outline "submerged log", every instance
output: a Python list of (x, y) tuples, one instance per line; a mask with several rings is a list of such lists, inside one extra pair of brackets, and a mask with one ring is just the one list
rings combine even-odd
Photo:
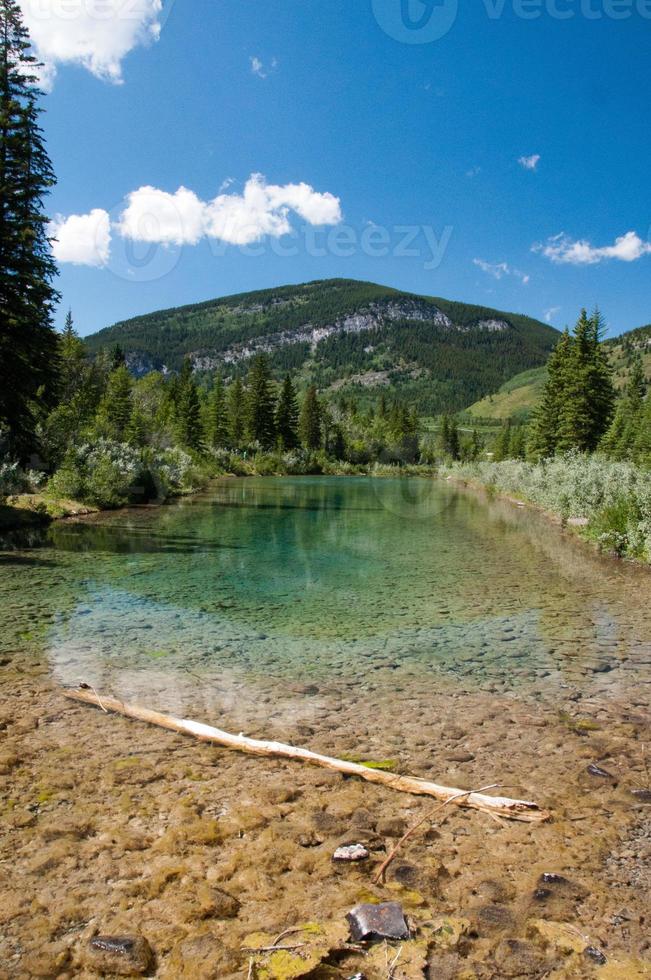
[(64, 692), (66, 697), (98, 707), (107, 712), (112, 712), (202, 740), (254, 755), (302, 761), (350, 776), (356, 776), (366, 781), (383, 785), (397, 791), (414, 795), (434, 797), (452, 805), (479, 810), (499, 817), (527, 822), (541, 822), (550, 819), (550, 813), (533, 802), (486, 795), (443, 786), (420, 778), (400, 775), (369, 768), (364, 765), (322, 755), (309, 750), (277, 742), (249, 738), (243, 735), (235, 735), (195, 721), (180, 719), (108, 697), (101, 697), (92, 689), (84, 687)]

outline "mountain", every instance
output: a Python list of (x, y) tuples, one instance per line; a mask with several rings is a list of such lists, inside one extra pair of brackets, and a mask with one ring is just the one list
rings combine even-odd
[[(476, 418), (503, 420), (510, 418), (517, 420), (525, 420), (539, 403), (547, 376), (546, 368), (542, 367), (518, 374), (505, 383), (494, 393), (476, 402), (467, 410), (467, 414)], [(621, 390), (625, 385), (630, 375), (633, 355), (640, 352), (647, 379), (651, 382), (651, 324), (628, 332), (618, 337), (605, 340), (604, 346), (608, 352), (614, 373), (615, 386)]]
[(520, 371), (544, 365), (559, 333), (544, 323), (521, 315), (403, 292), (373, 283), (339, 279), (314, 282), (246, 293), (142, 316), (114, 325), (86, 339), (91, 353), (120, 344), (132, 371), (140, 375), (152, 370), (178, 370), (185, 357), (190, 357), (197, 373), (219, 369), (228, 377), (242, 372), (253, 354), (267, 352), (277, 376), (288, 370), (295, 372), (301, 385), (312, 381), (322, 390), (354, 392), (363, 402), (375, 399), (381, 390), (391, 389), (426, 414), (462, 408), (493, 390)]

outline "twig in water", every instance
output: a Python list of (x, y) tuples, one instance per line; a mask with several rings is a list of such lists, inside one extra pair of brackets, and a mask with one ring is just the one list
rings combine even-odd
[(386, 872), (395, 859), (400, 849), (416, 832), (423, 824), (431, 820), (436, 814), (455, 801), (476, 792), (483, 792), (497, 788), (500, 784), (494, 784), (484, 787), (480, 791), (471, 790), (457, 794), (448, 798), (445, 802), (427, 813), (403, 835), (381, 866), (374, 880), (374, 884), (384, 883)]
[(288, 928), (279, 934), (273, 941), (272, 946), (277, 947), (278, 943), (283, 939), (290, 935), (296, 934), (305, 931), (300, 928)]
[(97, 699), (98, 704), (102, 711), (107, 714), (109, 713), (107, 709), (104, 705), (98, 693), (94, 687), (86, 683), (80, 684), (80, 688), (84, 689), (88, 689), (92, 690), (95, 695)]
[(263, 947), (251, 948), (247, 948), (247, 952), (259, 953), (271, 953), (279, 951), (292, 951), (303, 948), (308, 944), (305, 943), (298, 943), (300, 944), (288, 945), (274, 945)]
[[(399, 959), (404, 949), (400, 948), (397, 953), (392, 962), (390, 966), (388, 966), (387, 980), (395, 980), (395, 975), (394, 971)], [(387, 958), (388, 961), (388, 955)]]

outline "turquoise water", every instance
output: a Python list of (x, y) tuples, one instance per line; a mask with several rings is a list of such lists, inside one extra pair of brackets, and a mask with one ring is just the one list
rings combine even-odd
[(59, 523), (28, 547), (0, 554), (1, 652), (27, 651), (42, 660), (58, 684), (86, 683), (134, 699), (155, 692), (157, 703), (178, 711), (218, 710), (233, 716), (250, 713), (250, 703), (307, 685), (410, 683), (422, 693), (445, 684), (494, 690), (529, 690), (543, 698), (574, 685), (622, 696), (631, 684), (646, 692), (651, 678), (651, 576), (597, 557), (537, 517), (503, 503), (489, 503), (433, 480), (298, 478), (225, 480), (199, 496), (165, 507), (117, 512), (87, 521)]

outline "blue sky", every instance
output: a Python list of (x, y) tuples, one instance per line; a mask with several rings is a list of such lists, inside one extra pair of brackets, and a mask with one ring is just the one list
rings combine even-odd
[[(35, 21), (32, 0), (23, 0), (26, 15), (47, 65), (44, 127), (59, 183), (48, 204), (57, 230), (62, 312), (70, 306), (83, 335), (139, 313), (268, 286), (336, 276), (367, 279), (426, 294), (528, 313), (561, 327), (575, 320), (580, 306), (601, 306), (613, 334), (651, 322), (651, 209), (649, 197), (651, 70), (651, 2), (640, 0), (478, 0), (455, 9), (454, 0), (397, 0), (177, 0), (159, 12), (160, 0), (112, 0), (124, 21), (124, 3), (132, 12), (129, 24), (89, 18), (57, 32), (55, 2), (51, 19)], [(405, 28), (401, 3), (410, 17), (426, 22), (425, 33)]]

